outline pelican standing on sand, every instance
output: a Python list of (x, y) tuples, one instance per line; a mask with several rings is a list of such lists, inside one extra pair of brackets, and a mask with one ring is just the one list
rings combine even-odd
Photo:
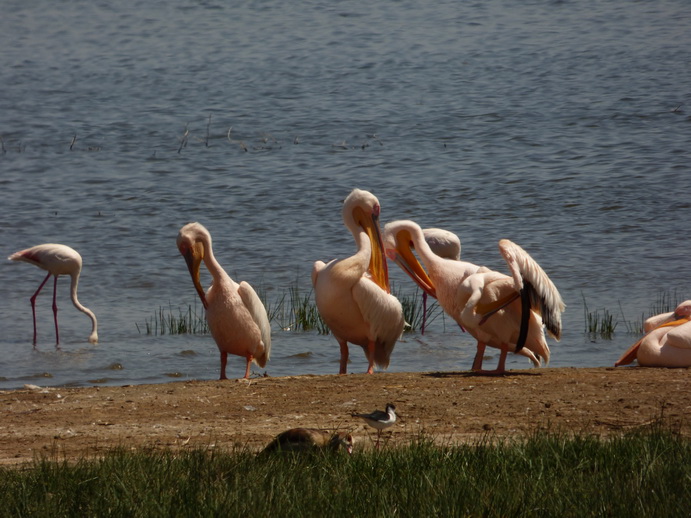
[[(227, 354), (233, 354), (246, 358), (246, 369), (244, 378), (249, 378), (251, 361), (264, 368), (270, 356), (271, 345), (270, 326), (264, 305), (252, 287), (246, 282), (237, 283), (230, 278), (214, 257), (211, 236), (207, 229), (199, 223), (189, 223), (180, 230), (177, 239), (177, 247), (185, 259), (196, 290), (206, 310), (206, 316), (210, 331), (220, 351), (221, 361), (220, 380), (227, 379), (226, 374)], [(213, 278), (212, 284), (205, 294), (200, 282), (200, 267), (202, 260)]]
[(380, 206), (376, 197), (367, 191), (354, 189), (344, 201), (342, 212), (344, 223), (354, 237), (357, 247), (356, 254), (345, 259), (335, 259), (326, 264), (320, 260), (314, 263), (312, 275), (316, 304), (320, 314), (339, 343), (341, 353), (339, 374), (346, 374), (349, 353), (348, 342), (362, 346), (368, 361), (368, 374), (373, 374), (375, 365), (381, 368), (388, 367), (392, 350), (403, 330), (404, 322), (402, 307), (397, 298), (390, 294), (388, 273), (379, 224)]
[(30, 299), (32, 308), (34, 332), (33, 337), (33, 344), (36, 345), (37, 335), (35, 302), (39, 293), (50, 277), (54, 275), (53, 307), (56, 338), (56, 345), (59, 345), (59, 335), (57, 314), (58, 310), (56, 299), (58, 275), (69, 275), (71, 279), (70, 293), (73, 304), (78, 310), (86, 314), (92, 320), (92, 331), (87, 341), (94, 344), (98, 343), (97, 322), (95, 314), (79, 302), (77, 296), (77, 288), (82, 265), (82, 259), (79, 253), (70, 247), (60, 244), (49, 243), (35, 246), (15, 253), (9, 256), (8, 260), (27, 262), (47, 271), (48, 274)]
[(687, 300), (678, 305), (674, 312), (664, 313), (647, 319), (644, 324), (645, 336), (629, 348), (615, 364), (615, 366), (627, 365), (637, 360), (639, 365), (650, 367), (691, 367), (691, 300)]
[[(459, 261), (461, 252), (461, 242), (459, 237), (452, 232), (443, 229), (435, 228), (425, 228), (423, 232), (424, 237), (431, 250), (437, 255), (443, 258)], [(423, 290), (422, 294), (423, 304), (423, 316), (421, 328), (421, 334), (424, 334), (426, 325), (427, 309), (427, 292)]]
[[(521, 247), (505, 239), (499, 240), (499, 248), (511, 272), (511, 277), (468, 262), (445, 259), (434, 254), (425, 240), (421, 228), (413, 221), (397, 221), (385, 225), (385, 244), (388, 257), (394, 261), (427, 293), (437, 298), (443, 309), (477, 340), (477, 351), (472, 367), (473, 371), (489, 374), (501, 374), (505, 372), (505, 360), (509, 351), (526, 356), (537, 366), (549, 362), (550, 353), (543, 328), (543, 323), (550, 335), (559, 340), (561, 333), (561, 315), (565, 307), (559, 292), (543, 270)], [(497, 369), (493, 371), (481, 370), (486, 345), (497, 348), (501, 351)], [(413, 247), (428, 271), (425, 271), (412, 251)]]

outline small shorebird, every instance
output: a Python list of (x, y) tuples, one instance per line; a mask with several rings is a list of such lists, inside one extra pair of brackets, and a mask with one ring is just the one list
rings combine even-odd
[(261, 453), (282, 452), (314, 452), (320, 450), (337, 452), (343, 449), (349, 454), (352, 454), (354, 440), (351, 434), (347, 432), (338, 432), (332, 433), (325, 430), (305, 428), (294, 428), (283, 432), (276, 436)]
[(396, 421), (395, 406), (391, 403), (387, 403), (385, 411), (377, 410), (368, 414), (352, 414), (353, 417), (358, 417), (364, 419), (367, 424), (378, 430), (376, 447), (379, 447), (379, 444), (381, 433), (384, 429), (391, 427)]

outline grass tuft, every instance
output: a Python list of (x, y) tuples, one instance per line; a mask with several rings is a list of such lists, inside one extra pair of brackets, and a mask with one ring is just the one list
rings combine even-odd
[(288, 328), (297, 331), (310, 331), (315, 330), (320, 334), (329, 334), (330, 330), (320, 315), (313, 297), (313, 291), (311, 290), (305, 294), (301, 294), (297, 281), (289, 290), (291, 324)]
[(142, 328), (135, 322), (137, 329), (141, 335), (143, 327), (145, 334), (157, 336), (167, 334), (171, 335), (186, 334), (208, 334), (209, 330), (207, 322), (204, 314), (197, 311), (196, 299), (195, 301), (194, 308), (190, 304), (186, 308), (173, 308), (171, 304), (166, 308), (160, 306), (158, 311), (153, 316), (146, 320)]
[(586, 300), (584, 295), (582, 295), (584, 308), (585, 332), (591, 339), (595, 339), (598, 337), (609, 340), (613, 338), (614, 332), (617, 325), (612, 314), (605, 308), (600, 312), (601, 311), (596, 309), (594, 313), (589, 311)]
[[(392, 293), (401, 303), (406, 324), (405, 332), (412, 332), (421, 329), (423, 321), (424, 306), (420, 290), (416, 290), (412, 295), (403, 293), (396, 286), (392, 286)], [(433, 322), (441, 315), (443, 315), (443, 311), (434, 298), (428, 297), (427, 304), (426, 326), (428, 326)]]

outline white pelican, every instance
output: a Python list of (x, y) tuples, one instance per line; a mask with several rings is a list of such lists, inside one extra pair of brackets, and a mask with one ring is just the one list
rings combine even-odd
[(443, 229), (435, 228), (427, 228), (423, 230), (424, 239), (435, 254), (444, 258), (456, 260), (460, 260), (461, 250), (461, 242), (459, 237), (452, 232)]
[(647, 319), (644, 325), (645, 336), (628, 349), (614, 365), (617, 366), (630, 364), (637, 359), (639, 365), (650, 367), (691, 367), (691, 299), (678, 305), (674, 312), (664, 313)]
[(385, 411), (377, 410), (367, 414), (360, 414), (356, 413), (352, 414), (352, 417), (362, 418), (369, 426), (374, 428), (378, 431), (376, 447), (379, 447), (381, 432), (390, 427), (396, 422), (397, 418), (395, 411), (395, 405), (391, 403), (387, 403)]
[(35, 302), (39, 293), (52, 274), (54, 278), (53, 307), (56, 338), (56, 345), (59, 345), (59, 336), (57, 314), (58, 310), (56, 300), (57, 281), (59, 275), (69, 275), (71, 279), (71, 300), (76, 308), (87, 315), (92, 320), (92, 331), (87, 341), (94, 344), (98, 343), (97, 322), (95, 314), (79, 302), (77, 296), (77, 288), (82, 265), (82, 259), (79, 253), (66, 245), (49, 243), (35, 246), (15, 253), (9, 256), (8, 260), (27, 262), (47, 271), (48, 274), (30, 299), (32, 308), (34, 332), (33, 337), (34, 346), (37, 340)]
[[(425, 228), (423, 232), (424, 237), (432, 252), (439, 256), (447, 259), (460, 260), (461, 248), (461, 242), (459, 237), (452, 232), (443, 229), (435, 228)], [(421, 328), (421, 334), (424, 334), (426, 324), (427, 308), (427, 299), (428, 295), (426, 291), (422, 291), (423, 305), (423, 318)]]
[(314, 452), (322, 450), (337, 452), (342, 449), (351, 454), (353, 449), (354, 439), (350, 433), (346, 432), (338, 432), (332, 433), (326, 430), (306, 428), (294, 428), (285, 431), (276, 436), (265, 448), (261, 453), (264, 454), (275, 452)]
[[(211, 236), (207, 229), (199, 223), (189, 223), (180, 230), (177, 239), (177, 247), (185, 259), (197, 292), (206, 310), (206, 316), (210, 331), (220, 351), (221, 361), (220, 380), (227, 379), (226, 374), (227, 354), (233, 354), (246, 358), (245, 378), (249, 378), (251, 361), (264, 368), (270, 356), (271, 345), (270, 326), (264, 305), (250, 284), (244, 281), (239, 284), (231, 279), (216, 260), (213, 254)], [(205, 294), (200, 282), (200, 267), (202, 260), (214, 280)]]
[[(561, 315), (565, 306), (555, 286), (535, 261), (519, 246), (506, 239), (499, 240), (499, 249), (513, 275), (509, 276), (467, 262), (445, 259), (435, 255), (425, 241), (421, 228), (413, 221), (398, 221), (387, 224), (384, 230), (387, 253), (423, 290), (436, 297), (443, 309), (477, 340), (477, 350), (472, 369), (484, 373), (500, 374), (504, 372), (507, 352), (511, 351), (527, 357), (538, 367), (541, 359), (548, 363), (550, 355), (543, 328), (544, 323), (550, 335), (559, 340), (561, 333)], [(481, 366), (486, 345), (500, 349), (501, 353), (497, 369), (493, 371), (483, 371)], [(423, 269), (412, 251), (413, 247), (427, 270)]]
[(389, 292), (388, 272), (379, 225), (380, 206), (376, 197), (367, 191), (354, 189), (344, 201), (342, 212), (344, 223), (353, 235), (358, 249), (356, 254), (346, 259), (335, 259), (326, 264), (321, 261), (314, 262), (312, 277), (316, 303), (320, 314), (339, 343), (341, 353), (339, 374), (346, 374), (349, 351), (348, 342), (362, 346), (368, 361), (368, 374), (374, 373), (374, 365), (383, 368), (388, 367), (391, 353), (403, 330), (404, 322), (402, 307), (398, 299)]

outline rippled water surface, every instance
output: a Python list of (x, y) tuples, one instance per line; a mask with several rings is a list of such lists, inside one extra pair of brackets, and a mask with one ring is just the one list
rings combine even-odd
[[(383, 221), (405, 218), (459, 233), (465, 260), (506, 271), (495, 243), (504, 236), (524, 246), (550, 275), (567, 302), (564, 339), (552, 346), (552, 366), (609, 366), (636, 337), (627, 333), (625, 320), (639, 319), (664, 292), (691, 299), (685, 226), (691, 215), (691, 67), (686, 66), (691, 16), (686, 1), (646, 2), (408, 2), (303, 2), (142, 2), (132, 5), (80, 1), (55, 3), (7, 1), (0, 19), (0, 137), (0, 234), (4, 255), (42, 242), (61, 242), (78, 249), (85, 260), (78, 296), (99, 318), (100, 345), (88, 345), (89, 320), (70, 305), (67, 278), (58, 283), (62, 347), (54, 348), (50, 283), (38, 300), (39, 341), (33, 348), (30, 297), (44, 276), (37, 268), (7, 261), (0, 264), (0, 387), (143, 383), (182, 379), (211, 379), (218, 376), (218, 352), (210, 335), (147, 336), (143, 326), (160, 309), (194, 306), (196, 294), (174, 241), (180, 226), (197, 219), (213, 233), (216, 256), (233, 278), (250, 281), (274, 304), (295, 285), (308, 294), (312, 262), (350, 255), (355, 247), (340, 218), (340, 203), (354, 186), (371, 190), (381, 200)], [(475, 342), (441, 317), (427, 334), (407, 333), (393, 352), (391, 371), (469, 369)], [(270, 375), (337, 372), (339, 347), (331, 336), (282, 330), (275, 321)], [(609, 310), (619, 322), (613, 341), (584, 336), (584, 299), (590, 312)], [(402, 293), (415, 293), (412, 283), (392, 265), (393, 282)], [(244, 361), (231, 357), (228, 375), (241, 376)], [(365, 370), (364, 354), (355, 349), (351, 371)], [(524, 358), (511, 358), (509, 368), (528, 366)]]

